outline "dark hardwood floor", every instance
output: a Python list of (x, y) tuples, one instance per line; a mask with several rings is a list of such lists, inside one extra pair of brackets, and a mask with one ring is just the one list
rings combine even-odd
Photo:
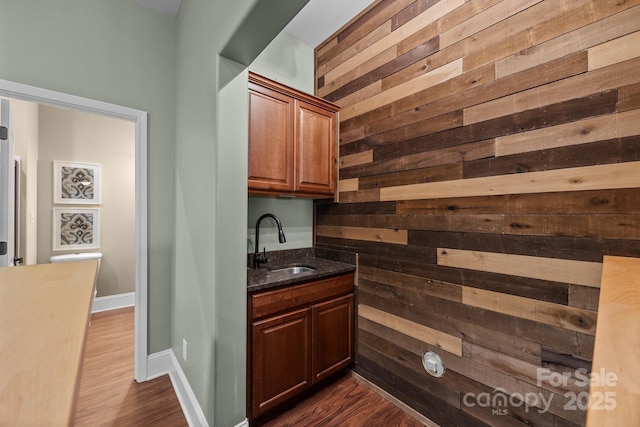
[[(78, 401), (75, 426), (138, 426), (179, 427), (188, 425), (180, 406), (168, 375), (143, 383), (138, 383), (133, 379), (134, 343), (134, 308), (128, 308), (93, 314), (89, 332)], [(278, 417), (263, 425), (270, 427), (415, 427), (434, 424), (419, 421), (384, 398), (357, 376), (346, 375), (324, 389), (319, 391)]]
[(133, 307), (93, 314), (89, 332), (81, 379), (75, 426), (156, 426), (179, 427), (188, 425), (180, 406), (168, 375), (147, 382), (138, 383), (133, 379), (134, 365), (134, 314)]
[(278, 417), (264, 424), (263, 427), (387, 427), (416, 427), (426, 425), (435, 426), (426, 419), (420, 421), (398, 407), (377, 393), (359, 377), (347, 374), (326, 388), (319, 391)]

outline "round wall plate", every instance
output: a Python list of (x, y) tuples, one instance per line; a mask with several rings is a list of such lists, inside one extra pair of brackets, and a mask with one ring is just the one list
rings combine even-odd
[(427, 351), (424, 355), (422, 359), (423, 366), (426, 371), (431, 375), (435, 377), (442, 377), (445, 371), (445, 367), (444, 363), (440, 357), (435, 353), (431, 351)]

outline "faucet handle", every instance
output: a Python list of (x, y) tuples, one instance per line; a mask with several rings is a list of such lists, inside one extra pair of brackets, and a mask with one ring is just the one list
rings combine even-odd
[(268, 262), (268, 258), (266, 256), (266, 248), (267, 247), (263, 248), (263, 254), (260, 254), (258, 253), (254, 255), (255, 257), (255, 264), (256, 268), (259, 268), (260, 264), (263, 264)]

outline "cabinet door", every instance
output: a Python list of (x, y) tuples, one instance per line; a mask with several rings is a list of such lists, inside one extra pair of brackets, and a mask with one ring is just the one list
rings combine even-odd
[(249, 189), (268, 190), (291, 192), (293, 188), (293, 104), (293, 99), (281, 93), (249, 83), (250, 106), (249, 111), (249, 148), (248, 185)]
[(352, 294), (325, 302), (312, 307), (313, 323), (313, 361), (312, 365), (314, 381), (315, 383), (347, 366), (351, 363), (353, 352), (353, 309), (354, 303)]
[(253, 345), (253, 357), (252, 372), (253, 383), (252, 416), (257, 416), (300, 392), (311, 384), (311, 315), (309, 309), (304, 309), (252, 323)]
[(300, 192), (307, 193), (333, 195), (334, 191), (335, 143), (335, 123), (336, 117), (334, 113), (296, 99), (295, 105), (296, 117), (296, 155), (295, 190)]

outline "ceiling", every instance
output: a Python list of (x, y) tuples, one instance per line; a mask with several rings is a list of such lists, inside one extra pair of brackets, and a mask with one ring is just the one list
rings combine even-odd
[[(373, 2), (375, 0), (310, 0), (307, 4), (283, 30), (310, 47), (315, 48)], [(170, 16), (176, 16), (181, 0), (133, 0), (137, 3), (161, 13)]]

